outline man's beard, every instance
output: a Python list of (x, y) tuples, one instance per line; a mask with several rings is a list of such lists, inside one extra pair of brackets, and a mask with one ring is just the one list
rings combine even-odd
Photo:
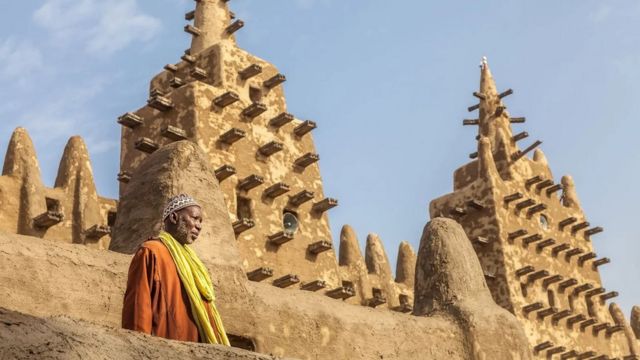
[(176, 240), (180, 243), (182, 244), (186, 244), (191, 243), (190, 234), (189, 230), (185, 222), (185, 221), (180, 220), (177, 225), (175, 231), (173, 235)]

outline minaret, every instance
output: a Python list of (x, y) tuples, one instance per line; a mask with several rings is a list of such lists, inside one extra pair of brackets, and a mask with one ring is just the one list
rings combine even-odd
[(328, 221), (328, 211), (337, 205), (337, 200), (324, 195), (317, 154), (311, 132), (317, 127), (315, 121), (299, 119), (287, 111), (283, 85), (286, 79), (273, 65), (237, 47), (233, 34), (245, 25), (228, 10), (226, 0), (197, 0), (195, 10), (186, 14), (185, 19), (194, 22), (183, 29), (192, 36), (191, 47), (175, 64), (169, 64), (151, 81), (149, 99), (146, 105), (117, 119), (122, 126), (120, 184), (120, 195), (125, 196), (128, 182), (134, 178), (139, 164), (150, 154), (170, 143), (185, 140), (195, 143), (208, 155), (211, 173), (215, 174), (225, 199), (243, 260), (242, 264), (250, 280), (269, 283), (279, 287), (326, 293), (343, 287)]
[(494, 300), (517, 317), (524, 326), (534, 353), (541, 358), (602, 358), (623, 357), (635, 353), (634, 343), (626, 339), (629, 330), (621, 324), (621, 317), (615, 306), (608, 312), (606, 301), (617, 296), (617, 292), (604, 290), (598, 269), (610, 260), (596, 256), (592, 243), (603, 228), (590, 226), (581, 208), (573, 179), (567, 175), (558, 182), (553, 178), (546, 157), (538, 147), (542, 142), (536, 141), (523, 148), (518, 145), (529, 136), (525, 131), (515, 132), (511, 127), (524, 122), (524, 118), (511, 117), (504, 103), (504, 98), (514, 92), (510, 89), (499, 93), (485, 57), (480, 66), (480, 89), (473, 93), (479, 102), (467, 109), (471, 112), (478, 110), (478, 118), (464, 120), (463, 125), (477, 126), (477, 151), (469, 156), (474, 160), (454, 171), (454, 192), (433, 200), (430, 205), (431, 217), (444, 216), (454, 219), (461, 224), (476, 251)]

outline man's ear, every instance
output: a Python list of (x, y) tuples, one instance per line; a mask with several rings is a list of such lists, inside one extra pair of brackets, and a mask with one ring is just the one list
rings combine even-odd
[(169, 217), (170, 222), (174, 224), (177, 224), (178, 220), (178, 216), (177, 212), (174, 212), (170, 214)]

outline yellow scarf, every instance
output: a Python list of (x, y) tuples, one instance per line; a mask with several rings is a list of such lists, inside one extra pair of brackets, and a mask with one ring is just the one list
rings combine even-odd
[[(163, 244), (167, 247), (176, 266), (180, 278), (189, 298), (193, 315), (202, 341), (206, 343), (217, 344), (230, 345), (219, 314), (214, 303), (215, 296), (211, 280), (207, 269), (192, 249), (176, 241), (171, 234), (161, 230), (159, 237)], [(214, 324), (211, 323), (204, 304), (203, 297), (209, 304), (213, 316)]]

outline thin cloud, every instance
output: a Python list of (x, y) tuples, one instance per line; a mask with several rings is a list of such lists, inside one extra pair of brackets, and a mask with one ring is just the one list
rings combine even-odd
[(162, 23), (156, 18), (142, 12), (138, 9), (137, 0), (47, 0), (33, 15), (34, 22), (45, 29), (49, 33), (56, 45), (63, 47), (80, 45), (86, 52), (96, 55), (110, 55), (136, 42), (146, 42), (158, 35)]
[(0, 43), (0, 76), (5, 79), (15, 79), (29, 76), (43, 68), (43, 56), (41, 51), (29, 41), (18, 41), (14, 38), (9, 38)]

